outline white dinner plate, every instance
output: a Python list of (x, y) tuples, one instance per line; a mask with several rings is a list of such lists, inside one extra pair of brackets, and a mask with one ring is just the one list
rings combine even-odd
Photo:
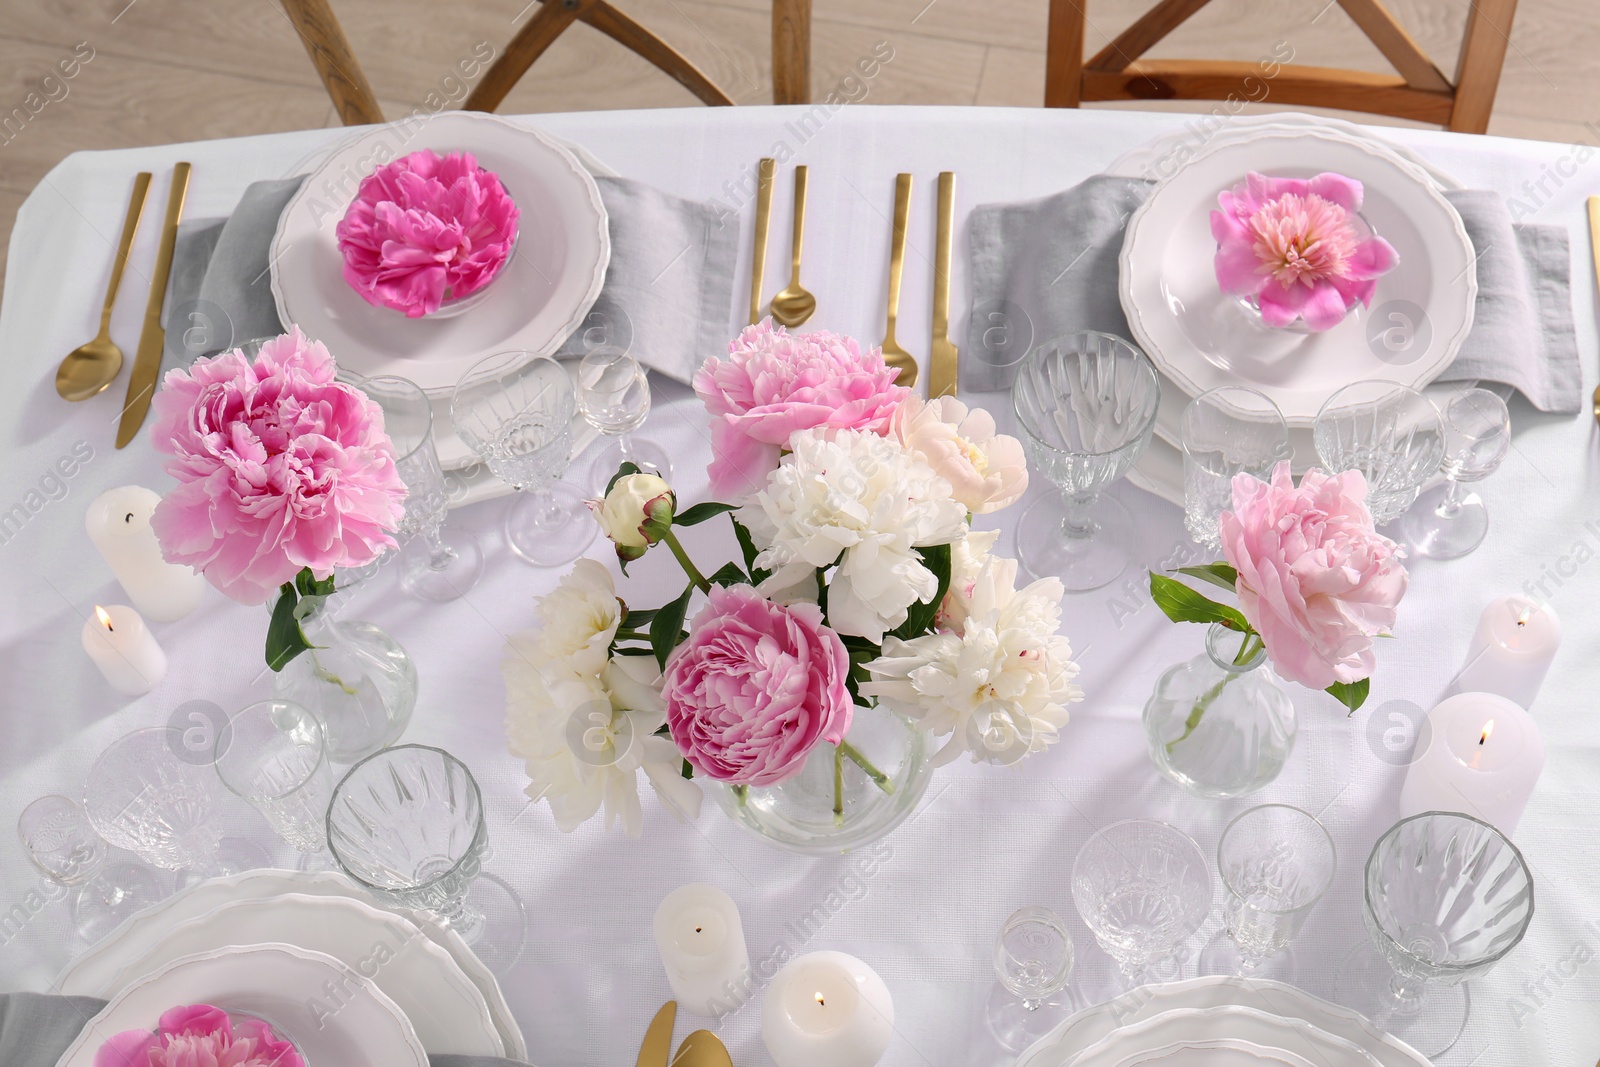
[(1300, 1056), (1282, 1050), (1267, 1048), (1248, 1042), (1225, 1037), (1190, 1040), (1152, 1050), (1136, 1052), (1117, 1062), (1113, 1067), (1321, 1067)]
[(483, 997), (510, 1058), (527, 1060), (526, 1042), (493, 975), (457, 933), (426, 915), (385, 905), (339, 873), (260, 869), (198, 883), (134, 915), (70, 963), (57, 978), (55, 988), (63, 994), (94, 996), (94, 990), (107, 987), (128, 962), (153, 950), (175, 927), (233, 902), (271, 898), (285, 893), (348, 897), (410, 920), (428, 939), (444, 949)]
[[(388, 997), (331, 957), (286, 945), (259, 945), (246, 948), (226, 948), (176, 960), (119, 993), (94, 1017), (58, 1062), (56, 1067), (93, 1067), (95, 1054), (107, 1039), (126, 1030), (154, 1028), (161, 1014), (174, 1006), (200, 1004), (251, 1012), (274, 1022), (298, 1045), (311, 1067), (428, 1067), (427, 1053), (406, 1017)], [(325, 989), (337, 991), (337, 1000)]]
[[(583, 320), (600, 291), (611, 252), (606, 213), (593, 177), (567, 148), (540, 131), (496, 116), (474, 112), (443, 112), (424, 121), (404, 121), (366, 130), (341, 145), (312, 172), (281, 215), (271, 251), (271, 283), (280, 318), (326, 344), (342, 367), (364, 376), (394, 374), (413, 380), (432, 395), (448, 395), (463, 372), (484, 357), (511, 349), (551, 355)], [(410, 319), (400, 312), (367, 304), (344, 280), (335, 231), (362, 178), (387, 161), (424, 148), (439, 152), (470, 151), (482, 166), (497, 173), (520, 210), (516, 251), (478, 305), (455, 317)]]
[(1430, 1067), (1428, 1060), (1402, 1041), (1380, 1031), (1361, 1015), (1289, 985), (1275, 981), (1228, 976), (1208, 976), (1176, 982), (1144, 986), (1104, 1003), (1076, 1012), (1020, 1055), (1015, 1067), (1061, 1067), (1077, 1054), (1118, 1029), (1175, 1010), (1242, 1006), (1304, 1022), (1325, 1033), (1347, 1041), (1370, 1055), (1380, 1067)]
[(329, 955), (380, 988), (409, 1019), (429, 1054), (504, 1056), (505, 1049), (483, 997), (444, 949), (428, 939), (414, 923), (350, 897), (286, 894), (268, 898), (234, 901), (174, 927), (152, 949), (127, 962), (107, 986), (92, 995), (109, 997), (172, 961), (222, 947), (275, 943), (286, 944)]
[[(1192, 396), (1221, 385), (1249, 385), (1271, 397), (1292, 425), (1308, 425), (1330, 393), (1354, 380), (1380, 378), (1418, 387), (1433, 381), (1454, 358), (1471, 325), (1476, 291), (1475, 252), (1458, 215), (1429, 176), (1375, 141), (1310, 127), (1267, 129), (1209, 143), (1156, 188), (1130, 220), (1119, 263), (1119, 293), (1133, 336), (1166, 377)], [(1317, 335), (1264, 328), (1215, 282), (1209, 215), (1221, 193), (1252, 171), (1302, 178), (1333, 170), (1364, 182), (1363, 216), (1396, 248), (1401, 262), (1378, 282), (1371, 311), (1358, 307), (1338, 326)], [(1427, 339), (1401, 361), (1367, 336), (1389, 321), (1397, 301), (1408, 301), (1421, 308), (1428, 322)]]
[(1270, 1049), (1276, 1049), (1311, 1061), (1321, 1067), (1379, 1067), (1377, 1059), (1354, 1043), (1325, 1032), (1303, 1019), (1292, 1018), (1237, 1005), (1232, 1004), (1200, 1009), (1173, 1009), (1120, 1027), (1075, 1055), (1051, 1061), (1062, 1067), (1115, 1067), (1154, 1052), (1224, 1037)]

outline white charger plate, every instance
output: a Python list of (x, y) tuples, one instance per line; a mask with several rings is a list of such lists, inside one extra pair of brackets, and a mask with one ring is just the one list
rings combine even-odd
[(59, 974), (54, 987), (63, 994), (93, 996), (113, 980), (128, 961), (157, 947), (173, 928), (235, 901), (265, 899), (288, 893), (349, 897), (408, 919), (430, 940), (444, 949), (483, 997), (510, 1058), (526, 1060), (528, 1056), (525, 1040), (495, 977), (455, 931), (433, 920), (428, 914), (389, 907), (337, 872), (303, 872), (287, 870), (260, 869), (200, 882), (132, 916), (74, 960)]
[[(119, 993), (90, 1022), (57, 1063), (57, 1067), (93, 1067), (96, 1052), (112, 1035), (132, 1029), (153, 1029), (162, 1013), (177, 1005), (204, 1004), (256, 1013), (278, 1024), (301, 1049), (308, 1064), (344, 1067), (428, 1067), (427, 1053), (404, 1014), (386, 995), (331, 957), (286, 945), (259, 945), (240, 948), (225, 948), (176, 960)], [(342, 992), (338, 1003), (333, 1003), (324, 990), (326, 984)]]
[(269, 898), (232, 901), (168, 930), (158, 945), (128, 962), (96, 996), (109, 997), (176, 959), (201, 954), (220, 947), (279, 943), (329, 955), (377, 986), (409, 1018), (427, 1053), (502, 1057), (506, 1052), (484, 999), (446, 951), (431, 941), (410, 921), (350, 897), (286, 894)]
[(1282, 1050), (1266, 1048), (1249, 1042), (1225, 1037), (1184, 1041), (1157, 1049), (1137, 1052), (1118, 1062), (1114, 1067), (1238, 1067), (1321, 1067), (1300, 1056)]
[[(315, 168), (281, 215), (271, 250), (271, 283), (280, 318), (326, 344), (342, 367), (364, 376), (392, 374), (409, 378), (432, 395), (448, 395), (463, 372), (486, 356), (511, 349), (551, 355), (583, 320), (600, 291), (611, 252), (606, 213), (593, 177), (567, 148), (541, 131), (490, 114), (457, 111), (371, 128), (343, 143)], [(343, 280), (335, 230), (363, 177), (391, 159), (425, 148), (438, 152), (471, 151), (482, 166), (498, 173), (521, 213), (516, 251), (477, 306), (454, 317), (410, 319), (395, 310), (369, 305)]]
[(1122, 1026), (1076, 1054), (1060, 1059), (1042, 1061), (1065, 1067), (1116, 1067), (1162, 1050), (1168, 1050), (1223, 1037), (1281, 1051), (1312, 1061), (1320, 1067), (1380, 1067), (1377, 1059), (1354, 1043), (1323, 1031), (1310, 1022), (1232, 1004), (1206, 1008), (1175, 1008)]

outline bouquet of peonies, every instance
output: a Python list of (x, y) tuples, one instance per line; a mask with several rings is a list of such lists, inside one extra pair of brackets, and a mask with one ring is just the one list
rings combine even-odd
[[(659, 609), (631, 609), (618, 598), (608, 570), (586, 559), (536, 606), (536, 628), (511, 638), (505, 660), (510, 751), (526, 761), (529, 797), (548, 802), (563, 832), (600, 812), (635, 837), (643, 827), (636, 773), (641, 770), (670, 809), (693, 819), (699, 812), (699, 777), (743, 788), (773, 785), (795, 776), (822, 743), (887, 789), (885, 779), (847, 739), (856, 706), (878, 702), (946, 740), (933, 760), (942, 765), (966, 751), (981, 760), (989, 743), (1032, 754), (1054, 742), (1080, 692), (1068, 640), (1059, 634), (1061, 583), (1050, 577), (1017, 589), (1017, 563), (991, 554), (996, 532), (971, 532), (971, 516), (995, 512), (1019, 499), (1028, 481), (1020, 442), (997, 432), (991, 416), (949, 397), (925, 402), (897, 385), (879, 350), (827, 332), (793, 335), (767, 322), (745, 329), (725, 359), (710, 358), (695, 377), (695, 389), (713, 416), (713, 489), (741, 494), (740, 504), (706, 502), (681, 511), (668, 483), (625, 463), (593, 509), (623, 566), (664, 543), (688, 578), (681, 594)], [(725, 515), (743, 555), (706, 574), (675, 533)]]

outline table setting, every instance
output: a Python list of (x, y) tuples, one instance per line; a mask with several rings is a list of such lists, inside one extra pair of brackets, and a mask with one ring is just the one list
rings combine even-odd
[(18, 829), (0, 877), (0, 1060), (28, 1067), (694, 1064), (1344, 1067), (1586, 1062), (1600, 1051), (1596, 859), (1578, 846), (1600, 794), (1600, 727), (1585, 709), (1595, 440), (1584, 392), (1599, 382), (1597, 166), (1530, 204), (1521, 183), (1563, 147), (1276, 114), (1206, 124), (1175, 114), (843, 107), (796, 149), (790, 108), (507, 117), (455, 111), (378, 126), (74, 155), (20, 210), (0, 317), (10, 458), (0, 475), (5, 810)]

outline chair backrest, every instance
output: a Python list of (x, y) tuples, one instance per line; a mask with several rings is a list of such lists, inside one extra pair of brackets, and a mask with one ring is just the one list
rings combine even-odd
[[(730, 105), (735, 102), (688, 59), (655, 34), (605, 0), (538, 0), (537, 9), (487, 70), (462, 105), (465, 110), (494, 111), (530, 67), (570, 25), (580, 20), (624, 45), (669, 75), (708, 105)], [(283, 0), (284, 6), (345, 125), (381, 123), (385, 118), (328, 0)], [(810, 28), (811, 0), (772, 0), (772, 48), (774, 104), (809, 104)]]
[(1467, 0), (1469, 7), (1454, 83), (1447, 79), (1379, 0), (1336, 0), (1394, 67), (1396, 75), (1264, 61), (1148, 60), (1139, 58), (1211, 0), (1162, 0), (1087, 61), (1083, 57), (1087, 0), (1050, 0), (1045, 105), (1075, 108), (1081, 101), (1180, 99), (1257, 101), (1269, 96), (1273, 103), (1323, 107), (1382, 114), (1440, 124), (1459, 132), (1486, 132), (1518, 0)]

